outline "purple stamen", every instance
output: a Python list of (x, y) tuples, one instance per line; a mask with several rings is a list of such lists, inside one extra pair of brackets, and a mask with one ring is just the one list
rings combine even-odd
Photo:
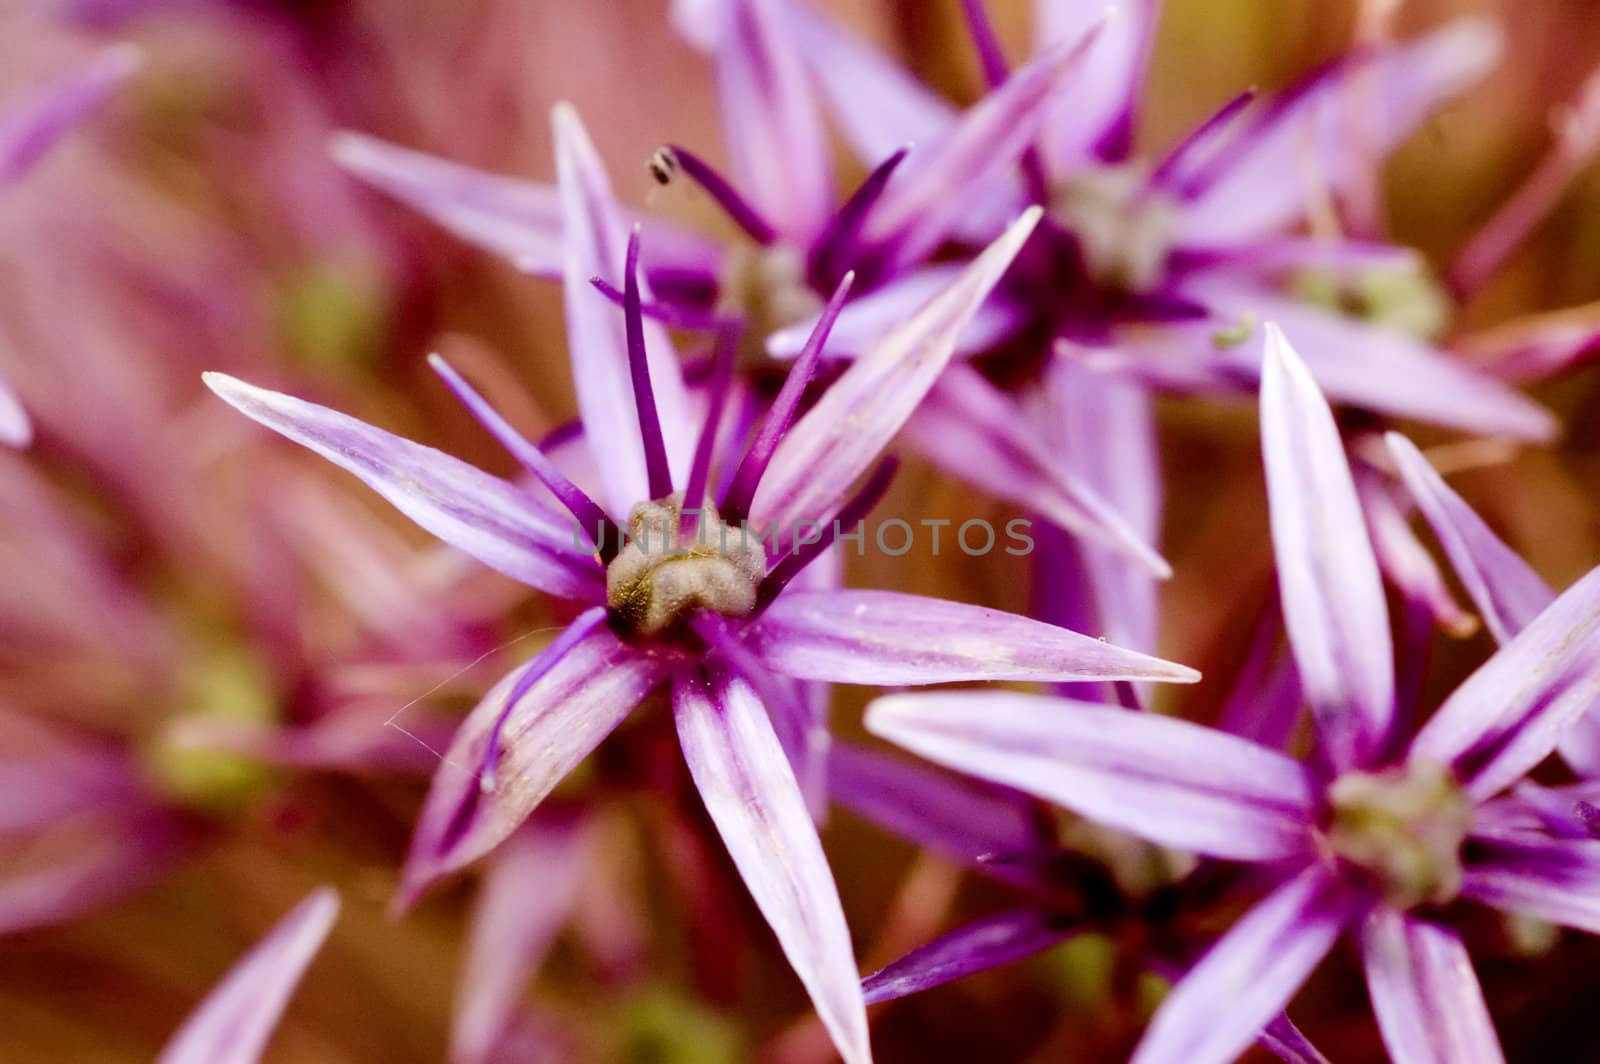
[(792, 422), (802, 396), (814, 373), (827, 338), (842, 308), (854, 279), (854, 273), (847, 273), (842, 279), (790, 371), (759, 431), (743, 458), (722, 506), (723, 513), (736, 522), (747, 516), (758, 485), (780, 441)]
[(522, 436), (439, 354), (431, 354), (428, 360), (430, 365), (479, 423), (526, 468), (535, 475), (568, 510), (583, 530), (597, 540), (596, 546), (603, 560), (608, 561), (620, 550), (623, 543), (623, 531), (598, 504), (564, 475), (541, 450)]
[(699, 510), (704, 504), (711, 460), (732, 381), (737, 350), (738, 329), (726, 326), (718, 332), (714, 367), (710, 385), (708, 413), (698, 441), (680, 515), (679, 538), (681, 543), (692, 539), (699, 523)]
[[(1227, 102), (1209, 118), (1178, 143), (1152, 173), (1147, 185), (1148, 189), (1162, 187), (1168, 183), (1177, 169), (1188, 159), (1190, 155), (1204, 145), (1212, 142), (1214, 136), (1242, 112), (1257, 96), (1256, 89), (1247, 89)], [(1203, 183), (1205, 174), (1195, 176), (1190, 183)], [(1184, 188), (1181, 193), (1188, 194), (1190, 189)]]
[(543, 679), (572, 648), (607, 619), (607, 607), (597, 605), (585, 611), (542, 651), (513, 688), (492, 728), (480, 763), (478, 776), (481, 791), (488, 792), (494, 790), (502, 727), (512, 710), (536, 683)]
[(727, 215), (757, 243), (764, 246), (772, 244), (777, 239), (777, 230), (724, 178), (702, 159), (681, 147), (668, 145), (685, 173), (705, 190), (719, 205)]
[[(748, 441), (763, 412), (761, 400), (755, 393), (747, 390), (743, 395), (743, 400), (738, 407), (734, 429), (729, 433), (729, 439), (735, 441)], [(732, 463), (722, 463), (714, 495), (720, 511), (724, 510), (738, 467)]]
[(644, 338), (638, 271), (640, 230), (636, 225), (630, 234), (626, 253), (624, 303), (626, 339), (630, 372), (643, 445), (650, 493), (653, 499), (662, 499), (672, 494), (672, 481), (658, 411), (656, 407), (650, 377)]
[[(1010, 69), (982, 0), (962, 0), (963, 12), (978, 55), (983, 75), (990, 89), (997, 88), (1010, 77)], [(1037, 146), (1030, 144), (1025, 150), (1020, 161), (1030, 200), (1039, 203), (1045, 203), (1048, 185)]]
[(908, 154), (910, 147), (902, 147), (877, 166), (829, 221), (812, 246), (808, 263), (808, 278), (815, 287), (826, 288), (836, 283), (840, 264), (846, 263), (868, 214), (881, 197), (893, 173)]
[(757, 603), (753, 616), (757, 616), (780, 595), (785, 586), (831, 545), (843, 527), (857, 524), (875, 507), (887, 490), (898, 468), (898, 458), (889, 455), (878, 465), (865, 484), (838, 512), (818, 540), (806, 543), (782, 557), (763, 580), (758, 590)]
[[(692, 331), (719, 331), (730, 319), (707, 310), (690, 307), (685, 307), (659, 301), (641, 301), (641, 312), (644, 317), (660, 322), (668, 327)], [(590, 277), (590, 283), (608, 299), (620, 307), (625, 305), (625, 293), (602, 277)]]

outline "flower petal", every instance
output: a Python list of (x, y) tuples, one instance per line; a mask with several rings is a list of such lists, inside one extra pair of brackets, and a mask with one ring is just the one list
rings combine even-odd
[(21, 403), (4, 378), (0, 376), (0, 444), (17, 449), (26, 448), (31, 442), (33, 434), (32, 425)]
[(1504, 1058), (1468, 955), (1457, 933), (1436, 924), (1408, 916), (1380, 904), (1368, 915), (1361, 931), (1361, 946), (1372, 1003), (1389, 1053), (1396, 1064), (1499, 1064)]
[(1502, 42), (1499, 30), (1488, 19), (1461, 19), (1416, 41), (1387, 49), (1372, 57), (1346, 62), (1276, 98), (1264, 111), (1260, 120), (1221, 151), (1227, 163), (1180, 215), (1179, 238), (1186, 244), (1221, 245), (1252, 239), (1294, 224), (1305, 212), (1310, 184), (1305, 177), (1308, 158), (1322, 184), (1336, 193), (1404, 139), (1440, 104), (1480, 78), (1495, 62)]
[(1337, 426), (1314, 380), (1275, 324), (1267, 324), (1261, 394), (1262, 437), (1272, 531), (1284, 616), (1304, 690), (1336, 767), (1360, 763), (1384, 743), (1392, 719), (1394, 695), (1393, 656), (1386, 606), (1376, 563)]
[(572, 817), (533, 821), (509, 838), (489, 863), (471, 922), (463, 971), (457, 990), (449, 1058), (452, 1064), (489, 1064), (512, 1023), (528, 983), (576, 903), (585, 865), (581, 827)]
[(72, 72), (39, 90), (31, 98), (0, 111), (0, 187), (20, 178), (64, 135), (80, 122), (142, 65), (142, 54), (135, 46), (118, 45), (107, 49)]
[(1225, 1064), (1243, 1052), (1290, 999), (1330, 949), (1353, 914), (1353, 904), (1333, 880), (1319, 868), (1312, 868), (1275, 890), (1229, 930), (1176, 986), (1157, 1012), (1132, 1059), (1132, 1064), (1181, 1061), (1185, 1064)]
[(1388, 449), (1415, 502), (1434, 531), (1466, 589), (1496, 640), (1503, 644), (1518, 633), (1555, 599), (1555, 593), (1444, 481), (1417, 448), (1401, 435), (1391, 432), (1386, 435)]
[(157, 1064), (252, 1064), (259, 1059), (294, 990), (331, 929), (339, 910), (339, 895), (326, 886), (316, 891), (281, 920), (224, 978), (163, 1049)]
[(1515, 637), (1463, 682), (1421, 729), (1411, 747), (1411, 755), (1454, 765), (1475, 798), (1484, 799), (1513, 783), (1553, 751), (1570, 727), (1600, 696), (1600, 571), (1597, 567), (1560, 596)]
[[(1074, 93), (1054, 101), (1047, 115), (1041, 142), (1053, 173), (1070, 173), (1101, 158), (1119, 162), (1129, 148), (1144, 71), (1159, 15), (1160, 0), (1133, 0), (1107, 21), (1103, 32), (1086, 57), (1083, 72)], [(1043, 0), (1034, 4), (1035, 49), (1080, 39), (1105, 18), (1105, 5), (1067, 0)]]
[(1443, 573), (1412, 530), (1409, 518), (1410, 507), (1403, 504), (1390, 480), (1365, 463), (1355, 465), (1353, 472), (1370, 540), (1383, 575), (1404, 597), (1409, 607), (1458, 636), (1470, 635), (1477, 627), (1477, 619), (1462, 609), (1446, 585)]
[(976, 921), (916, 949), (862, 980), (866, 1003), (871, 1004), (893, 1000), (940, 986), (974, 973), (1011, 964), (1065, 941), (1077, 930), (1053, 925), (1035, 908), (999, 913)]
[(747, 635), (757, 653), (770, 668), (795, 678), (878, 685), (921, 684), (980, 680), (1054, 681), (1123, 679), (1195, 683), (1200, 675), (1187, 667), (1116, 647), (1103, 641), (1025, 617), (971, 605), (885, 591), (842, 590), (824, 593), (790, 591), (780, 596)]
[(1515, 839), (1473, 839), (1473, 859), (1465, 869), (1461, 896), (1504, 911), (1523, 914), (1600, 935), (1600, 841), (1526, 837)]
[(184, 843), (183, 827), (165, 813), (136, 802), (123, 811), (74, 819), (60, 826), (60, 832), (27, 837), (22, 857), (10, 852), (0, 864), (0, 935), (63, 923), (99, 909), (136, 892), (166, 871)]
[[(595, 276), (622, 287), (628, 232), (605, 171), (574, 108), (564, 103), (553, 108), (564, 252), (562, 276), (570, 354), (578, 404), (588, 442), (604, 486), (603, 501), (614, 518), (625, 521), (634, 505), (651, 499), (628, 360), (624, 315), (589, 283)], [(646, 319), (644, 333), (651, 384), (675, 484), (687, 480), (698, 426), (691, 423), (689, 402), (677, 357), (665, 328)], [(641, 279), (641, 295), (646, 301), (652, 297)]]
[[(562, 779), (605, 738), (638, 703), (666, 677), (671, 662), (626, 645), (602, 625), (583, 637), (552, 667), (537, 658), (504, 677), (462, 723), (434, 778), (416, 827), (397, 902), (408, 906), (430, 883), (484, 855), (510, 835)], [(549, 669), (503, 717), (507, 702), (525, 672), (541, 668)], [(486, 790), (479, 771), (498, 725), (498, 756), (493, 773), (494, 788)]]
[(1041, 211), (1030, 207), (947, 288), (855, 361), (782, 440), (757, 490), (751, 516), (758, 528), (797, 529), (804, 520), (823, 521), (835, 513), (855, 480), (869, 468), (919, 404), (952, 357), (957, 340), (1037, 224)]
[(867, 730), (942, 765), (1032, 793), (1087, 817), (1154, 842), (1207, 855), (1243, 860), (1269, 860), (1306, 852), (1313, 815), (1313, 783), (1307, 768), (1275, 751), (1190, 722), (1066, 699), (1000, 692), (941, 692), (883, 696), (871, 704), (866, 715)]
[(1019, 792), (965, 776), (948, 773), (927, 764), (836, 741), (828, 760), (828, 789), (834, 801), (886, 831), (1002, 878), (1014, 878), (1014, 868), (1006, 863), (981, 861), (985, 857), (1014, 855), (1036, 850), (1048, 841), (1041, 837), (1031, 799)]
[(685, 759), (708, 812), (753, 897), (816, 1006), (820, 1018), (847, 1064), (864, 1064), (871, 1060), (867, 1023), (849, 932), (833, 879), (802, 794), (763, 707), (752, 690), (736, 676), (681, 678), (673, 687), (674, 714)]
[(1060, 457), (1064, 452), (1050, 447), (1040, 438), (1023, 409), (969, 365), (949, 365), (906, 425), (906, 437), (929, 459), (953, 475), (1004, 500), (1014, 502), (1060, 526), (1136, 562), (1148, 572), (1162, 578), (1171, 576), (1171, 567), (1117, 509)]
[(531, 586), (557, 596), (592, 601), (602, 593), (601, 573), (586, 552), (574, 544), (574, 530), (520, 489), (441, 452), (407, 440), (330, 409), (212, 372), (203, 375), (208, 387), (242, 413), (353, 473), (421, 527), (494, 569)]

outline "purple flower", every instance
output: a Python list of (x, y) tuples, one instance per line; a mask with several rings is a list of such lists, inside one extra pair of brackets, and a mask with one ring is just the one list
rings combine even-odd
[(1135, 1060), (1230, 1060), (1278, 1013), (1346, 928), (1357, 934), (1383, 1037), (1397, 1061), (1499, 1060), (1498, 1046), (1460, 937), (1439, 919), (1438, 906), (1462, 898), (1600, 932), (1594, 897), (1600, 878), (1600, 843), (1506, 828), (1493, 800), (1547, 756), (1600, 690), (1600, 569), (1554, 600), (1457, 689), (1408, 743), (1393, 735), (1394, 681), (1387, 617), (1376, 564), (1332, 414), (1305, 367), (1271, 325), (1261, 399), (1263, 446), (1284, 616), (1303, 691), (1322, 739), (1317, 763), (1305, 766), (1272, 749), (1184, 721), (1020, 694), (906, 694), (879, 699), (867, 712), (869, 729), (935, 761), (1039, 795), (1106, 824), (1205, 856), (1265, 864), (1279, 884), (1193, 967), (1158, 1011)]
[[(0, 110), (0, 189), (21, 179), (61, 138), (93, 112), (141, 63), (140, 53), (131, 46), (115, 46), (23, 100)], [(32, 426), (22, 405), (0, 376), (0, 445), (24, 449), (32, 440)]]
[[(353, 472), (423, 527), (498, 570), (585, 609), (541, 655), (504, 678), (462, 724), (420, 816), (400, 894), (408, 902), (431, 882), (492, 850), (647, 694), (666, 684), (689, 770), (724, 841), (846, 1060), (869, 1059), (865, 1018), (847, 927), (818, 838), (780, 737), (807, 717), (795, 680), (917, 685), (960, 680), (1195, 679), (1190, 670), (1028, 619), (947, 602), (885, 592), (811, 591), (787, 587), (842, 529), (855, 526), (887, 482), (883, 466), (850, 494), (954, 354), (956, 340), (1038, 220), (1029, 211), (923, 308), (860, 357), (802, 417), (796, 409), (833, 315), (827, 314), (740, 460), (712, 477), (733, 349), (726, 342), (699, 432), (664, 331), (643, 319), (638, 230), (630, 237), (581, 130), (558, 116), (567, 306), (585, 443), (595, 463), (604, 506), (579, 488), (540, 450), (520, 437), (441, 359), (434, 366), (485, 426), (535, 475), (555, 501), (325, 408), (212, 374), (207, 383), (241, 411)], [(758, 529), (824, 529), (811, 544), (746, 539), (746, 522)], [(592, 276), (617, 279), (624, 293), (625, 318), (583, 281)], [(574, 524), (593, 542), (575, 544)]]
[(331, 888), (320, 888), (282, 919), (231, 971), (181, 1027), (159, 1056), (157, 1064), (252, 1064), (259, 1059), (294, 990), (326, 938), (339, 912), (339, 898)]

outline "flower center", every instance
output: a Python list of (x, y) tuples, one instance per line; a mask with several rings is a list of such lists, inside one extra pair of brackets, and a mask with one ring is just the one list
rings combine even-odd
[(1056, 188), (1050, 202), (1052, 215), (1078, 238), (1085, 264), (1092, 278), (1106, 287), (1134, 293), (1149, 292), (1160, 283), (1172, 242), (1176, 210), (1168, 195), (1149, 186), (1143, 170), (1135, 164), (1095, 168), (1073, 176)]
[(755, 608), (759, 584), (766, 575), (767, 561), (759, 536), (723, 523), (710, 500), (706, 500), (695, 524), (692, 516), (687, 535), (681, 528), (683, 493), (636, 505), (629, 517), (630, 540), (607, 567), (607, 604), (612, 613), (640, 635), (653, 636), (666, 633), (702, 610), (726, 616), (743, 616)]
[(1453, 314), (1451, 299), (1441, 284), (1421, 263), (1415, 266), (1368, 269), (1345, 281), (1326, 270), (1305, 269), (1289, 277), (1289, 291), (1300, 299), (1336, 313), (1344, 314), (1425, 339), (1437, 339), (1448, 331)]
[(1325, 841), (1337, 856), (1372, 877), (1389, 903), (1403, 910), (1426, 903), (1443, 904), (1457, 896), (1462, 882), (1461, 848), (1472, 821), (1474, 806), (1446, 766), (1429, 762), (1411, 762), (1379, 773), (1349, 772), (1335, 780), (1328, 791), (1332, 814)]
[(765, 346), (768, 336), (780, 329), (815, 316), (823, 310), (824, 302), (812, 289), (807, 281), (805, 255), (792, 245), (777, 243), (767, 246), (745, 245), (735, 248), (728, 254), (721, 279), (718, 312), (740, 318), (747, 324), (742, 333), (741, 360), (761, 364), (767, 361)]

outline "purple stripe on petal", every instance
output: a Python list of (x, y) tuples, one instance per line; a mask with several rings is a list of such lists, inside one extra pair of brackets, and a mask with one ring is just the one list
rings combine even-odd
[(1147, 573), (1160, 578), (1170, 577), (1172, 568), (1133, 524), (1070, 464), (1066, 451), (1050, 447), (1019, 405), (969, 365), (949, 365), (906, 426), (906, 436), (920, 452), (949, 473), (997, 497), (1013, 502), (1135, 563)]
[(1363, 960), (1373, 1005), (1387, 1049), (1395, 1064), (1501, 1064), (1504, 1059), (1469, 958), (1459, 936), (1444, 927), (1399, 913), (1386, 905), (1378, 905), (1368, 914), (1360, 933)]
[(824, 593), (793, 591), (781, 596), (749, 631), (747, 639), (768, 667), (795, 678), (878, 685), (923, 684), (985, 680), (1058, 681), (1123, 679), (1195, 683), (1200, 675), (1188, 667), (1116, 647), (1106, 642), (1025, 617), (977, 606), (893, 592), (842, 590)]
[(1321, 868), (1311, 868), (1276, 890), (1235, 924), (1176, 986), (1157, 1012), (1132, 1059), (1132, 1064), (1181, 1061), (1185, 1064), (1226, 1064), (1242, 1053), (1283, 1008), (1332, 947), (1344, 927), (1356, 916), (1356, 903)]
[[(1071, 172), (1098, 158), (1118, 162), (1127, 154), (1139, 101), (1140, 91), (1161, 5), (1160, 0), (1133, 0), (1118, 9), (1085, 59), (1084, 70), (1074, 92), (1054, 102), (1047, 115), (1041, 140), (1051, 169), (1057, 173)], [(1043, 0), (1034, 4), (1035, 49), (1080, 39), (1105, 17), (1107, 5), (1076, 0)]]
[[(463, 722), (435, 776), (417, 823), (396, 904), (408, 907), (430, 883), (482, 856), (507, 837), (572, 769), (596, 747), (646, 695), (666, 677), (672, 662), (623, 644), (607, 627), (592, 631), (553, 666), (538, 658), (502, 678)], [(500, 751), (492, 790), (485, 790), (480, 770), (488, 745), (497, 735)], [(506, 703), (528, 671), (548, 670), (508, 712)]]
[(258, 1060), (302, 976), (326, 938), (339, 912), (339, 896), (329, 887), (320, 888), (287, 915), (227, 975), (183, 1025), (159, 1055), (158, 1064), (253, 1064)]
[(867, 1005), (893, 1000), (934, 988), (975, 973), (1014, 963), (1069, 939), (1077, 930), (1056, 926), (1034, 908), (1000, 913), (976, 921), (916, 949), (861, 981)]
[(1271, 860), (1307, 852), (1314, 815), (1313, 781), (1306, 767), (1273, 750), (1186, 721), (1052, 697), (995, 692), (893, 694), (871, 703), (866, 718), (868, 730), (942, 765), (1037, 795), (1080, 814), (1158, 843), (1212, 856), (1244, 860)]
[(1272, 530), (1284, 616), (1304, 690), (1335, 766), (1359, 764), (1385, 742), (1394, 710), (1393, 654), (1387, 612), (1378, 571), (1338, 429), (1317, 385), (1275, 324), (1267, 324), (1261, 396), (1261, 424)]
[(1600, 935), (1600, 841), (1528, 837), (1490, 839), (1479, 837), (1469, 841), (1470, 860), (1464, 871), (1461, 896), (1507, 912), (1519, 913)]
[(1429, 523), (1467, 591), (1496, 640), (1504, 644), (1527, 625), (1555, 599), (1555, 593), (1442, 479), (1419, 450), (1404, 437), (1392, 432), (1386, 435), (1389, 451), (1416, 504)]
[(763, 706), (749, 686), (736, 677), (680, 678), (673, 686), (674, 714), (685, 759), (709, 814), (752, 895), (817, 1008), (818, 1014), (846, 1064), (867, 1064), (871, 1059), (867, 1022), (849, 932), (833, 879), (802, 793)]
[(981, 861), (987, 857), (1031, 852), (1044, 844), (1031, 799), (1015, 790), (950, 773), (926, 764), (844, 743), (835, 743), (829, 759), (829, 791), (836, 802), (884, 830), (1005, 879), (1017, 878), (1013, 866)]
[(31, 442), (33, 434), (32, 424), (21, 403), (4, 378), (0, 376), (0, 445), (18, 449), (26, 448)]
[(599, 570), (583, 550), (573, 544), (573, 530), (520, 489), (441, 452), (407, 440), (330, 409), (280, 393), (264, 390), (219, 373), (206, 373), (205, 382), (219, 396), (246, 415), (351, 472), (424, 529), (498, 571), (550, 594), (592, 602), (604, 593)]
[(17, 180), (39, 161), (52, 146), (84, 119), (142, 65), (142, 52), (130, 45), (118, 45), (107, 49), (69, 74), (37, 91), (31, 98), (20, 102), (9, 102), (0, 112), (0, 186)]
[(1578, 717), (1600, 697), (1600, 569), (1595, 569), (1557, 598), (1521, 632), (1463, 682), (1419, 732), (1411, 747), (1411, 755), (1454, 765), (1475, 798), (1485, 799), (1519, 779), (1552, 752)]
[(1470, 635), (1477, 627), (1477, 619), (1462, 609), (1451, 593), (1437, 564), (1412, 531), (1409, 519), (1409, 507), (1403, 508), (1388, 479), (1369, 466), (1360, 463), (1353, 471), (1370, 539), (1382, 573), (1415, 610), (1458, 636)]
[[(601, 500), (614, 518), (625, 520), (634, 505), (652, 498), (634, 391), (629, 367), (627, 325), (608, 300), (587, 283), (595, 276), (614, 283), (623, 281), (629, 232), (601, 162), (571, 105), (559, 104), (552, 111), (563, 228), (563, 288), (573, 378), (588, 447), (593, 452), (604, 487)], [(678, 359), (665, 328), (648, 321), (642, 329), (651, 385), (673, 482), (683, 483), (691, 462), (696, 430)], [(650, 299), (650, 293), (641, 288), (641, 299)]]
[(799, 528), (802, 521), (823, 522), (838, 509), (854, 481), (870, 467), (930, 389), (954, 353), (957, 340), (1039, 221), (1040, 210), (1031, 207), (943, 291), (851, 365), (782, 440), (759, 486), (751, 515), (756, 526), (784, 531)]
[(1331, 1064), (1328, 1060), (1293, 1023), (1285, 1012), (1268, 1023), (1263, 1029), (1256, 1043), (1273, 1053), (1286, 1064)]
[(585, 842), (580, 825), (570, 817), (535, 819), (508, 839), (489, 863), (471, 921), (463, 970), (457, 990), (449, 1059), (451, 1064), (490, 1064), (520, 1007), (527, 985), (576, 903), (585, 867)]

